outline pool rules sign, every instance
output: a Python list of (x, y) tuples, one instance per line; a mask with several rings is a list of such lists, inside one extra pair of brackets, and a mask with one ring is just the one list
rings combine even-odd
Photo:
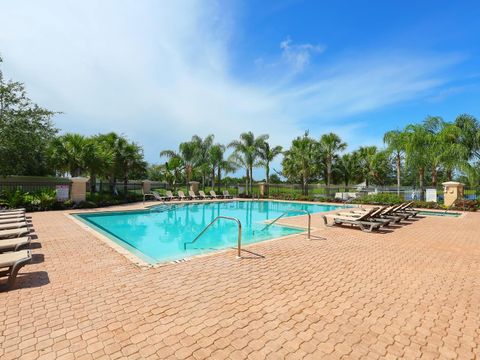
[(56, 197), (57, 201), (65, 201), (69, 199), (69, 190), (70, 186), (68, 185), (56, 185)]

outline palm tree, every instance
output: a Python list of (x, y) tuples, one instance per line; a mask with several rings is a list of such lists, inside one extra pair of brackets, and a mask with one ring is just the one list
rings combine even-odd
[(324, 165), (326, 170), (326, 183), (328, 191), (329, 191), (331, 183), (332, 169), (333, 164), (334, 160), (338, 157), (338, 153), (343, 150), (347, 147), (346, 143), (342, 142), (341, 138), (336, 134), (332, 133), (328, 133), (321, 136), (319, 143), (319, 149), (322, 157), (324, 161)]
[(167, 157), (168, 159), (177, 158), (181, 160), (182, 166), (185, 173), (185, 179), (188, 186), (188, 182), (189, 183), (192, 176), (196, 160), (197, 151), (196, 150), (197, 145), (194, 142), (190, 141), (188, 142), (184, 142), (179, 145), (179, 150), (180, 151), (176, 152), (172, 150), (165, 150), (160, 152), (160, 157)]
[(84, 157), (84, 149), (87, 144), (87, 138), (79, 134), (69, 133), (58, 137), (53, 140), (49, 148), (50, 159), (54, 167), (60, 171), (69, 173), (73, 177), (80, 176), (85, 170)]
[(468, 154), (468, 158), (474, 161), (480, 160), (480, 122), (473, 116), (467, 114), (463, 114), (458, 116), (455, 120), (455, 125), (461, 130), (459, 139), (461, 144), (467, 149)]
[(113, 149), (102, 147), (97, 137), (90, 137), (87, 141), (83, 149), (83, 153), (85, 169), (89, 173), (90, 179), (90, 192), (95, 193), (96, 189), (97, 176), (104, 174), (104, 170), (112, 167), (114, 159)]
[(258, 155), (258, 151), (261, 145), (264, 141), (268, 140), (269, 135), (261, 135), (256, 138), (252, 132), (245, 132), (240, 135), (240, 139), (232, 141), (228, 146), (234, 149), (236, 163), (241, 164), (245, 167), (246, 171), (246, 187), (247, 195), (252, 194), (253, 167), (255, 166)]
[(116, 166), (118, 170), (119, 175), (122, 177), (124, 186), (124, 195), (127, 196), (128, 186), (128, 182), (130, 175), (136, 172), (138, 173), (146, 171), (147, 164), (143, 159), (143, 151), (141, 147), (134, 143), (130, 143), (122, 137), (118, 143), (118, 147), (115, 149), (116, 155)]
[(431, 144), (431, 134), (423, 124), (414, 124), (406, 126), (405, 133), (406, 138), (405, 147), (406, 161), (410, 168), (414, 169), (418, 174), (421, 200), (424, 200), (424, 190), (425, 172), (427, 167), (431, 163), (430, 159), (430, 155), (428, 151), (429, 147)]
[(401, 179), (401, 164), (402, 160), (405, 150), (405, 144), (406, 140), (405, 135), (402, 131), (397, 130), (393, 130), (385, 133), (383, 140), (386, 145), (387, 143), (387, 151), (393, 156), (395, 163), (396, 170), (397, 190), (397, 194), (400, 195)]
[(197, 135), (194, 135), (191, 140), (195, 147), (195, 165), (200, 171), (202, 175), (202, 187), (204, 191), (205, 189), (206, 176), (210, 171), (210, 149), (213, 145), (214, 135), (211, 134), (203, 139)]
[(359, 163), (358, 156), (356, 152), (351, 153), (342, 155), (339, 159), (337, 163), (337, 167), (344, 181), (345, 186), (348, 187), (351, 180), (355, 178), (355, 176), (359, 171)]
[(308, 183), (318, 172), (318, 159), (319, 155), (318, 142), (309, 137), (308, 130), (302, 137), (298, 137), (292, 141), (290, 149), (284, 152), (284, 157), (282, 162), (283, 174), (292, 181), (296, 181), (300, 180), (302, 184), (302, 195), (308, 195)]
[(224, 155), (226, 147), (221, 144), (215, 144), (210, 147), (209, 152), (209, 161), (211, 168), (212, 172), (211, 177), (211, 185), (213, 190), (215, 187), (215, 177), (217, 172), (218, 185), (220, 188), (221, 175), (222, 163), (224, 160)]
[(375, 164), (376, 157), (377, 153), (377, 146), (363, 146), (358, 149), (358, 155), (361, 169), (364, 176), (365, 183), (367, 187), (370, 185), (370, 181), (374, 178)]
[(270, 164), (276, 157), (282, 153), (282, 146), (276, 146), (271, 148), (269, 143), (265, 140), (260, 146), (258, 150), (258, 155), (261, 161), (257, 164), (264, 166), (265, 170), (266, 188), (266, 195), (269, 196), (269, 186), (270, 168)]

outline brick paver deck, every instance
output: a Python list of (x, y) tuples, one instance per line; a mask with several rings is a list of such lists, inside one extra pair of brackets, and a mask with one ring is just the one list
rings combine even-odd
[[(236, 260), (234, 250), (151, 269), (140, 268), (59, 212), (32, 213), (35, 232), (38, 237), (33, 246), (34, 263), (23, 268), (15, 290), (0, 294), (0, 359), (165, 359), (169, 358), (184, 359), (264, 359), (393, 358), (472, 359), (480, 355), (480, 214), (469, 213), (460, 218), (427, 217), (379, 234), (369, 234), (353, 229), (323, 228), (318, 215), (312, 216), (316, 239), (309, 241), (303, 235), (255, 244), (248, 249), (266, 256), (262, 258), (246, 253), (248, 258)], [(287, 222), (304, 224), (305, 218), (296, 218)]]

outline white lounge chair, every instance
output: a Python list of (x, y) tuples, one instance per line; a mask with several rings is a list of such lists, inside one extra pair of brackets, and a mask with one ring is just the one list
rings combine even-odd
[(19, 251), (11, 252), (0, 254), (0, 269), (4, 268), (3, 269), (7, 268), (7, 270), (0, 271), (0, 277), (8, 276), (7, 282), (1, 286), (6, 289), (11, 289), (14, 285), (19, 269), (31, 261), (32, 256), (30, 250), (21, 250)]
[(27, 235), (30, 231), (28, 227), (22, 227), (24, 228), (12, 229), (4, 230), (0, 230), (0, 239), (12, 238), (16, 238), (20, 237), (24, 235)]
[(207, 199), (211, 198), (211, 196), (207, 196), (204, 191), (200, 190), (199, 191), (199, 197), (203, 199)]
[(233, 196), (229, 194), (229, 191), (228, 190), (224, 190), (223, 193), (223, 197), (227, 199), (233, 199)]
[(17, 251), (24, 247), (28, 247), (29, 246), (31, 242), (31, 238), (28, 236), (24, 237), (9, 239), (1, 239), (0, 242), (0, 253), (6, 252), (9, 251)]
[(180, 190), (179, 192), (178, 190), (178, 198), (181, 200), (187, 200), (190, 199), (186, 196), (185, 196), (184, 192)]
[[(364, 214), (358, 217), (347, 216), (338, 214), (331, 214), (323, 215), (322, 217), (326, 226), (330, 226), (348, 224), (354, 226), (358, 226), (362, 231), (371, 232), (374, 230), (378, 230), (380, 227), (384, 225), (382, 222), (370, 221), (368, 220), (373, 212), (377, 211), (379, 208), (373, 208)], [(327, 218), (333, 218), (333, 223), (329, 224)]]
[(190, 199), (195, 200), (199, 199), (201, 198), (197, 196), (193, 190), (189, 190), (189, 193), (188, 191)]

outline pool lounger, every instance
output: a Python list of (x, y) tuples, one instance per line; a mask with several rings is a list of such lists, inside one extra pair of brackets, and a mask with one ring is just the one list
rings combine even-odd
[[(368, 232), (372, 232), (373, 230), (377, 230), (384, 225), (384, 223), (373, 221), (369, 221), (367, 220), (373, 212), (377, 211), (379, 208), (372, 208), (372, 209), (359, 217), (343, 216), (337, 213), (338, 214), (327, 215), (323, 215), (322, 217), (326, 226), (330, 226), (348, 224), (353, 226), (357, 226), (363, 231)], [(329, 224), (327, 218), (333, 218), (333, 223)]]
[(195, 200), (197, 200), (202, 199), (198, 196), (197, 196), (193, 190), (190, 190), (188, 191), (190, 199)]
[(177, 194), (178, 192), (178, 196), (179, 200), (189, 200), (189, 197), (185, 196), (184, 192), (182, 191), (178, 191)]
[(14, 223), (23, 222), (25, 221), (25, 217), (18, 217), (14, 218), (0, 219), (0, 224), (9, 224)]
[(223, 193), (223, 197), (226, 199), (233, 199), (233, 196), (229, 194), (228, 190), (224, 190)]
[(199, 197), (203, 199), (210, 199), (211, 197), (212, 196), (208, 196), (203, 192), (205, 191), (200, 190), (199, 193)]
[(217, 195), (215, 191), (213, 190), (210, 191), (211, 198), (216, 199), (220, 199), (224, 197), (221, 195)]
[(387, 207), (388, 206), (384, 206), (382, 207), (373, 208), (377, 210), (375, 210), (370, 212), (370, 216), (369, 214), (367, 218), (362, 217), (366, 214), (371, 210), (353, 210), (349, 212), (342, 212), (338, 213), (338, 215), (351, 217), (355, 219), (359, 219), (361, 216), (363, 221), (364, 220), (365, 220), (373, 222), (378, 222), (383, 224), (383, 226), (388, 226), (392, 221), (392, 219), (382, 218), (380, 217), (382, 213)]
[(0, 239), (0, 253), (6, 252), (9, 251), (17, 251), (21, 249), (22, 248), (27, 247), (29, 246), (31, 242), (31, 238), (28, 236), (24, 237), (9, 239)]
[(7, 268), (7, 270), (0, 271), (0, 277), (4, 277), (8, 276), (6, 284), (1, 284), (2, 288), (7, 289), (11, 289), (14, 284), (19, 270), (25, 265), (30, 262), (32, 257), (30, 250), (21, 250), (19, 251), (11, 252), (0, 254), (0, 268)]
[(28, 227), (28, 223), (25, 221), (21, 222), (17, 222), (7, 223), (0, 224), (0, 230), (15, 229), (19, 228)]
[(4, 230), (0, 230), (0, 239), (11, 238), (16, 238), (20, 237), (29, 233), (30, 231), (28, 227), (23, 227), (23, 228)]

